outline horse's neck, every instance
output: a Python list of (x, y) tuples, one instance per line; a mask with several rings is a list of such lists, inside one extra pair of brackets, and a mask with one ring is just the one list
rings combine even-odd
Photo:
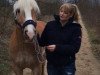
[(19, 28), (15, 27), (10, 39), (9, 46), (11, 49), (15, 49), (19, 50), (17, 48), (23, 47), (23, 40), (24, 42), (23, 37), (21, 30), (22, 29), (17, 29)]
[(21, 29), (17, 27), (15, 29), (15, 34), (17, 41), (22, 41), (23, 43), (24, 39), (23, 34)]

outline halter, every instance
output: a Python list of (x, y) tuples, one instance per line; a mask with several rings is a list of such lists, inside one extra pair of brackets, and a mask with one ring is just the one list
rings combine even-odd
[(23, 27), (24, 29), (27, 25), (32, 24), (36, 29), (36, 22), (35, 22), (32, 20), (28, 20), (24, 22)]
[(36, 29), (36, 24), (37, 26), (36, 22), (32, 21), (34, 20), (29, 20), (25, 21), (23, 25), (21, 25), (15, 18), (15, 22), (23, 31), (24, 28), (30, 24), (32, 24)]
[[(26, 34), (26, 30), (24, 34), (24, 28), (27, 26), (31, 24), (32, 25), (36, 28), (37, 23), (32, 20), (28, 20), (23, 23), (23, 25), (22, 25), (18, 22), (16, 18), (15, 17), (15, 22), (16, 24), (21, 30), (23, 34), (24, 38), (27, 38)], [(34, 34), (37, 35), (37, 32)]]

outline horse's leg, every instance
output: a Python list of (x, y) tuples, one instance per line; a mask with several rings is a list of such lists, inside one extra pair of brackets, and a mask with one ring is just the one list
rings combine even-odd
[(12, 69), (15, 73), (15, 75), (23, 75), (23, 69), (19, 68), (16, 64), (12, 63), (11, 62)]
[(38, 66), (37, 66), (32, 69), (32, 75), (41, 75), (41, 68), (39, 64)]
[(45, 62), (43, 64), (43, 75), (48, 75), (47, 72), (47, 60), (45, 60)]
[(47, 75), (45, 71), (46, 71), (46, 55), (45, 51), (43, 47), (40, 47), (41, 57), (40, 57), (42, 60), (41, 59), (42, 63), (42, 69), (41, 67), (42, 71), (41, 75)]

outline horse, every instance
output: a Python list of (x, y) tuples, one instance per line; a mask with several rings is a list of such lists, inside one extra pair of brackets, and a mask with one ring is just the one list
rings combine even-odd
[(14, 13), (16, 26), (12, 29), (14, 29), (10, 39), (9, 46), (10, 50), (9, 48), (9, 58), (10, 56), (12, 70), (14, 70), (15, 74), (18, 75), (23, 75), (23, 69), (28, 68), (30, 68), (32, 70), (32, 74), (35, 75), (42, 75), (43, 71), (43, 66), (45, 59), (40, 57), (43, 57), (43, 52), (44, 54), (43, 48), (40, 47), (37, 39), (38, 34), (40, 36), (43, 31), (43, 30), (45, 26), (45, 22), (41, 21), (37, 21), (37, 18), (40, 13), (40, 10), (36, 1), (34, 0), (20, 0), (16, 1), (13, 7), (13, 11)]

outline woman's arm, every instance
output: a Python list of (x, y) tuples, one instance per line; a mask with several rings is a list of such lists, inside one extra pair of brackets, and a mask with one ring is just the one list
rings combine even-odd
[(71, 55), (69, 54), (74, 54), (78, 52), (80, 48), (81, 44), (82, 32), (80, 27), (76, 28), (74, 29), (76, 30), (74, 30), (72, 38), (70, 43), (65, 45), (61, 45), (61, 44), (56, 45), (56, 47), (55, 51), (61, 53), (62, 54), (66, 54), (64, 53)]

